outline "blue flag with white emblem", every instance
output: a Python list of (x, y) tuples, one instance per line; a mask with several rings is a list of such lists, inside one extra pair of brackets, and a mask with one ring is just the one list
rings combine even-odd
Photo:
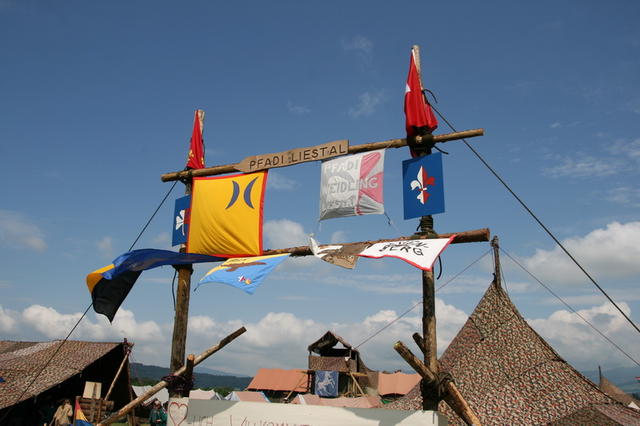
[(289, 255), (289, 253), (277, 255), (236, 258), (231, 258), (220, 265), (210, 270), (198, 283), (198, 287), (203, 284), (211, 282), (215, 282), (227, 284), (238, 288), (249, 294), (253, 294), (258, 286), (259, 286), (267, 275)]
[(339, 376), (337, 371), (325, 371), (319, 370), (315, 372), (315, 395), (322, 397), (336, 397), (338, 394), (338, 380)]
[(442, 156), (441, 152), (432, 154), (403, 161), (403, 184), (404, 218), (405, 220), (418, 217), (445, 212), (444, 199), (444, 188), (443, 177)]
[(190, 214), (191, 196), (188, 195), (177, 199), (176, 198), (173, 219), (172, 246), (183, 244), (186, 244), (187, 240), (189, 220)]

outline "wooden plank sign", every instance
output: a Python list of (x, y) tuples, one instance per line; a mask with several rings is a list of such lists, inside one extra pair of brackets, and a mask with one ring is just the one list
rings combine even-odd
[(246, 173), (273, 168), (289, 166), (295, 164), (320, 160), (348, 154), (349, 148), (349, 140), (339, 140), (315, 146), (303, 148), (299, 148), (277, 153), (259, 155), (247, 157), (235, 166), (236, 169)]

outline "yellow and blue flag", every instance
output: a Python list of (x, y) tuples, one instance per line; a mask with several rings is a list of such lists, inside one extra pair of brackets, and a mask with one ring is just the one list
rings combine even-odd
[(262, 231), (264, 190), (267, 179), (267, 171), (255, 173), (230, 175), (232, 176), (193, 178), (193, 186), (190, 222), (188, 231), (187, 252), (196, 253), (228, 257), (240, 257), (261, 255), (263, 250), (262, 243)]
[(278, 255), (235, 258), (229, 259), (222, 264), (210, 270), (198, 283), (198, 287), (203, 284), (211, 282), (215, 282), (227, 284), (238, 288), (249, 294), (253, 294), (258, 286), (259, 286), (267, 275), (289, 255), (288, 253)]
[(75, 402), (74, 424), (72, 425), (76, 426), (93, 426), (93, 424), (89, 422), (84, 414), (78, 401), (77, 399)]

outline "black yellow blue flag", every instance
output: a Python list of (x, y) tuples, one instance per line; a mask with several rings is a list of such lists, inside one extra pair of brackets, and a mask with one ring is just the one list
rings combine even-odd
[(262, 254), (262, 231), (264, 190), (267, 179), (267, 171), (249, 174), (241, 174), (219, 177), (194, 178), (193, 183), (190, 223), (188, 231), (187, 252), (192, 253), (198, 253), (217, 256), (236, 257), (256, 256)]
[(209, 262), (216, 262), (226, 260), (225, 258), (189, 253), (180, 253), (167, 250), (149, 249), (141, 249), (128, 252), (115, 259), (113, 263), (90, 273), (86, 278), (86, 283), (92, 297), (94, 312), (105, 315), (111, 321), (138, 278), (142, 271), (166, 265), (176, 265)]

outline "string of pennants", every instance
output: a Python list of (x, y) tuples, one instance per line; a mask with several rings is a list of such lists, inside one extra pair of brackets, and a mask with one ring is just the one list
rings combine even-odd
[[(186, 244), (186, 253), (152, 249), (135, 250), (121, 255), (110, 264), (89, 274), (86, 279), (95, 311), (105, 315), (111, 321), (142, 271), (165, 265), (183, 265), (205, 262), (224, 262), (210, 270), (199, 282), (196, 287), (212, 282), (223, 283), (239, 288), (252, 295), (268, 274), (290, 255), (286, 254), (264, 256), (262, 239), (263, 207), (268, 170), (212, 177), (197, 177), (193, 179), (192, 194), (175, 200), (172, 245)], [(332, 158), (322, 162), (319, 210), (319, 220), (369, 214), (384, 214), (383, 190), (385, 149)], [(314, 256), (332, 264), (353, 269), (359, 257), (379, 258), (390, 257), (401, 259), (422, 270), (430, 270), (436, 259), (453, 240), (453, 237), (440, 239), (400, 240), (374, 244), (320, 245), (310, 237), (310, 246)], [(444, 195), (442, 157), (439, 153), (420, 157), (412, 150), (413, 158), (402, 162), (404, 220), (444, 212)], [(406, 135), (411, 136), (429, 133), (437, 127), (437, 121), (420, 87), (414, 58), (412, 53), (405, 95)], [(203, 111), (196, 111), (187, 168), (204, 168), (204, 143), (202, 139)]]

